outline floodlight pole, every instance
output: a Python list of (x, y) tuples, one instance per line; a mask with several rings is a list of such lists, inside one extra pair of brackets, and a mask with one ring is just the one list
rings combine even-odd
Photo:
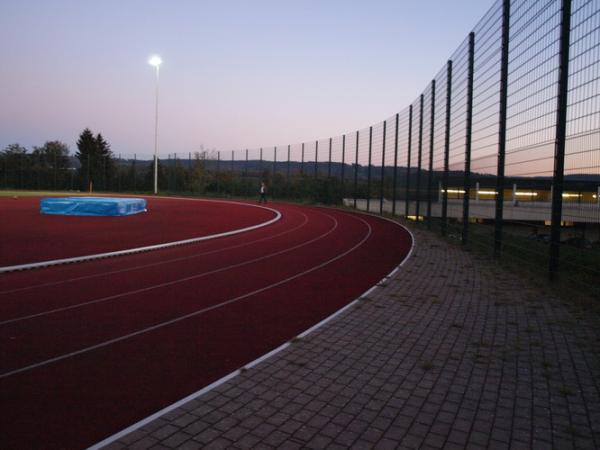
[(158, 189), (158, 128), (158, 104), (159, 82), (159, 70), (160, 64), (155, 64), (156, 72), (156, 84), (155, 107), (155, 125), (154, 148), (154, 193), (156, 196)]
[(155, 55), (150, 58), (149, 64), (156, 68), (156, 82), (155, 105), (155, 116), (154, 157), (154, 194), (156, 195), (158, 191), (158, 114), (159, 80), (159, 68), (162, 61), (159, 56)]

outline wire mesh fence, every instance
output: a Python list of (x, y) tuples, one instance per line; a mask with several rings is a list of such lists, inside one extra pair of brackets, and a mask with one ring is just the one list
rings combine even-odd
[[(600, 138), (600, 3), (595, 0), (499, 0), (492, 6), (439, 71), (407, 108), (379, 123), (347, 134), (305, 142), (252, 149), (199, 151), (163, 156), (158, 161), (158, 183), (161, 192), (257, 198), (261, 181), (266, 182), (271, 198), (344, 205), (380, 214), (403, 216), (426, 224), (431, 229), (472, 248), (493, 254), (505, 262), (563, 281), (600, 297)], [(155, 165), (151, 155), (115, 155), (62, 159), (50, 151), (29, 152), (18, 146), (10, 146), (0, 153), (0, 187), (6, 189), (41, 189), (93, 191), (152, 192)]]

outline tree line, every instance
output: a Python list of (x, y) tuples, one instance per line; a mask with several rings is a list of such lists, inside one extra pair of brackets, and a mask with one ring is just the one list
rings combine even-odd
[(95, 186), (101, 189), (107, 189), (116, 171), (116, 164), (108, 143), (100, 133), (94, 135), (90, 129), (86, 128), (80, 135), (77, 144), (77, 151), (73, 158), (70, 154), (69, 147), (64, 143), (58, 140), (45, 142), (42, 146), (34, 146), (31, 152), (26, 148), (17, 143), (8, 145), (0, 153), (0, 183), (4, 189), (53, 189), (90, 190)]
[[(375, 168), (362, 165), (320, 162), (316, 165), (312, 162), (285, 161), (241, 160), (230, 161), (220, 160), (218, 152), (201, 151), (190, 154), (188, 159), (170, 158), (158, 160), (158, 180), (159, 192), (198, 195), (213, 195), (239, 197), (252, 197), (257, 195), (261, 181), (266, 181), (270, 196), (323, 203), (340, 203), (343, 198), (357, 196), (361, 198), (379, 195), (381, 190), (386, 198), (392, 198), (394, 189), (394, 167)], [(154, 161), (115, 158), (110, 145), (101, 133), (95, 134), (87, 127), (80, 133), (75, 154), (71, 155), (67, 145), (59, 141), (49, 141), (31, 151), (18, 144), (10, 144), (0, 152), (0, 189), (65, 190), (88, 192), (133, 192), (148, 193), (153, 191), (154, 181)], [(417, 171), (413, 168), (410, 174), (410, 197), (423, 197), (426, 193), (427, 171), (422, 171), (419, 187)], [(396, 198), (402, 199), (405, 195), (407, 168), (397, 167)], [(450, 172), (451, 185), (459, 185), (463, 177), (463, 172)], [(434, 172), (432, 196), (437, 198), (437, 187), (442, 172)]]
[[(60, 141), (48, 141), (40, 146), (34, 146), (31, 151), (18, 144), (10, 144), (0, 151), (0, 189), (62, 190), (89, 192), (152, 192), (154, 181), (154, 161), (144, 161), (116, 158), (108, 142), (101, 133), (95, 134), (87, 127), (80, 134), (77, 141), (77, 151), (71, 156), (68, 145)], [(342, 195), (340, 182), (337, 178), (317, 179), (307, 172), (296, 170), (287, 178), (282, 168), (281, 172), (263, 161), (252, 161), (248, 163), (238, 162), (235, 171), (222, 161), (220, 166), (215, 152), (201, 151), (192, 153), (188, 159), (171, 158), (158, 160), (158, 177), (159, 193), (175, 192), (196, 195), (210, 195), (252, 197), (257, 194), (261, 180), (267, 183), (270, 195), (282, 198), (291, 198), (330, 203), (341, 201)]]
[[(77, 150), (74, 155), (70, 154), (69, 147), (61, 141), (48, 141), (40, 146), (34, 146), (31, 151), (19, 144), (10, 144), (0, 151), (0, 189), (30, 189), (41, 190), (45, 189), (83, 191), (152, 191), (154, 175), (154, 162), (116, 159), (108, 142), (100, 133), (95, 134), (87, 127), (80, 134), (77, 143)], [(218, 184), (204, 167), (209, 153), (204, 152), (195, 154), (193, 163), (186, 168), (181, 164), (163, 164), (159, 159), (158, 170), (159, 185), (162, 191), (187, 191), (202, 194)]]

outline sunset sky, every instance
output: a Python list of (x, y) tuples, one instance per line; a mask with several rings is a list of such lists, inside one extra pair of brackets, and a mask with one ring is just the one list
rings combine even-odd
[(357, 1), (168, 1), (65, 1), (1, 0), (0, 13), (0, 150), (14, 142), (29, 148), (49, 140), (62, 140), (74, 153), (77, 136), (85, 126), (103, 134), (116, 154), (145, 156), (153, 154), (155, 70), (146, 62), (151, 54), (159, 53), (164, 61), (160, 71), (159, 154), (194, 152), (202, 146), (222, 151), (303, 142), (349, 132), (383, 120), (412, 103), (492, 4), (489, 0)]

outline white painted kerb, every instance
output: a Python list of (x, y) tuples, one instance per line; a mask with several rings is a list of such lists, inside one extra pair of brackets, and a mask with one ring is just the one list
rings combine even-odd
[(176, 198), (174, 199), (226, 203), (264, 209), (274, 212), (276, 216), (271, 220), (252, 226), (221, 233), (199, 237), (176, 241), (153, 245), (111, 252), (89, 255), (25, 264), (0, 267), (0, 273), (39, 268), (63, 264), (73, 263), (126, 255), (156, 250), (203, 241), (239, 234), (261, 228), (272, 224), (281, 219), (281, 213), (274, 209), (262, 206), (250, 204), (217, 200), (195, 199)]

